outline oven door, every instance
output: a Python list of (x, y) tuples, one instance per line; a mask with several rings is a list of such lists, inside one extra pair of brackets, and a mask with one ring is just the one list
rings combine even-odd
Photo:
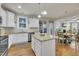
[(0, 55), (2, 56), (7, 55), (8, 43), (8, 38), (6, 38), (0, 41)]

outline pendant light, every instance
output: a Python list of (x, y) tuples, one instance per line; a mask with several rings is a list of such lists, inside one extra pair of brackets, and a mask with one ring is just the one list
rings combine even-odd
[(42, 12), (40, 13), (43, 15), (47, 15), (47, 11), (45, 10)]
[(40, 3), (38, 3), (39, 7), (39, 15), (36, 17), (41, 18), (40, 11)]

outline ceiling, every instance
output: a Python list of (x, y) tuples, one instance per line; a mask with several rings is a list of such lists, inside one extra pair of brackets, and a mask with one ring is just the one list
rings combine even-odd
[[(2, 6), (14, 12), (26, 15), (33, 15), (37, 16), (40, 12), (41, 11), (47, 10), (45, 11), (47, 11), (47, 15), (41, 17), (45, 17), (53, 19), (57, 19), (63, 17), (72, 16), (78, 14), (79, 14), (79, 4), (77, 3), (40, 3), (40, 11), (39, 8), (39, 4), (37, 3), (3, 3)], [(21, 9), (17, 8), (18, 5), (21, 5), (23, 7)]]

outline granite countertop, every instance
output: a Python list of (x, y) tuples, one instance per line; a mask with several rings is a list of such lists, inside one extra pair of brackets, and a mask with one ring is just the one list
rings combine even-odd
[(36, 34), (34, 35), (33, 36), (33, 37), (40, 41), (45, 41), (52, 40), (54, 38), (49, 35), (41, 36), (40, 34)]
[(37, 33), (39, 31), (37, 30), (27, 29), (29, 30), (23, 31), (14, 32), (6, 33), (6, 35), (14, 34), (18, 34), (27, 33), (35, 33), (33, 32)]
[(8, 36), (0, 36), (0, 41), (5, 40), (3, 39), (8, 38)]

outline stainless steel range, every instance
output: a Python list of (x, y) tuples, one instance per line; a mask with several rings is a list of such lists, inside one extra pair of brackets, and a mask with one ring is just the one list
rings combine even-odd
[(7, 55), (8, 45), (8, 36), (0, 36), (0, 56), (6, 56)]

